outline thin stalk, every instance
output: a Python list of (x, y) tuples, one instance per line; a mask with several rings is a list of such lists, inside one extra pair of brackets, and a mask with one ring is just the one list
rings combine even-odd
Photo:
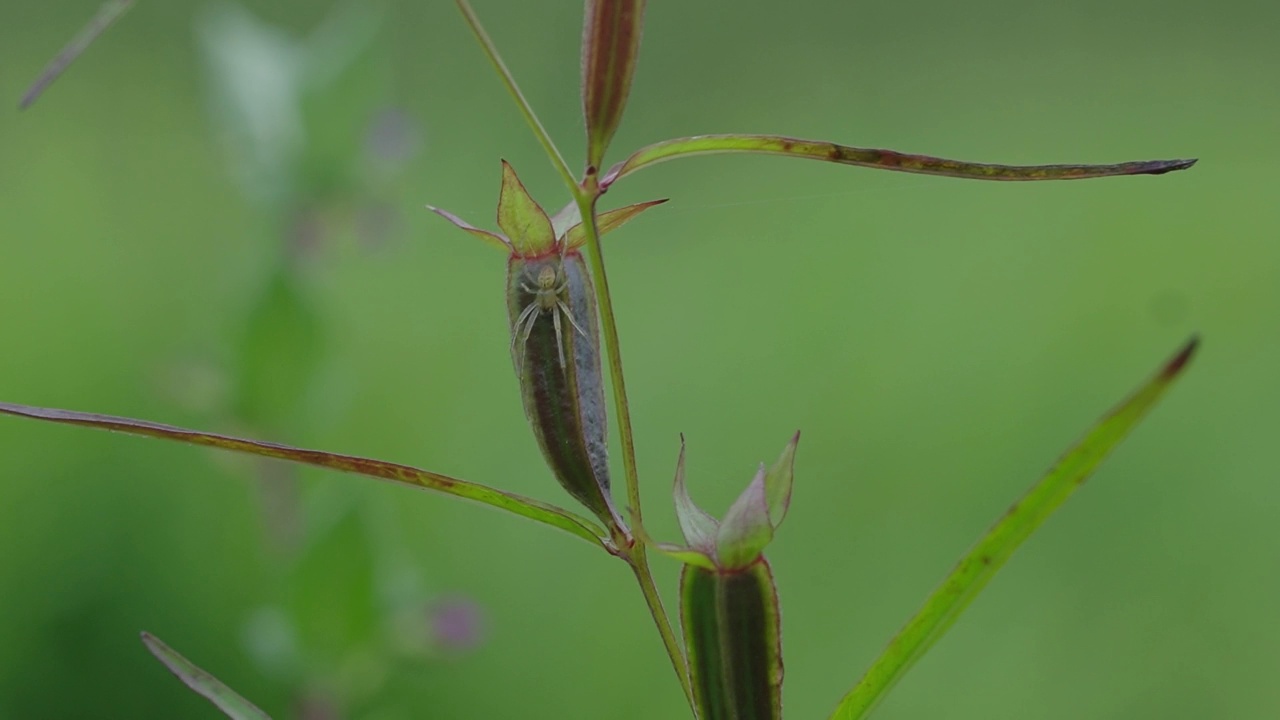
[[(583, 220), (589, 256), (609, 361), (615, 407), (618, 418), (628, 502), (632, 513), (639, 519), (641, 510), (634, 438), (621, 361), (619, 335), (605, 271), (594, 205), (601, 192), (594, 169), (580, 185), (524, 95), (467, 0), (455, 0), (466, 21), (535, 135), (573, 195)], [(661, 600), (647, 560), (647, 549), (643, 541), (637, 541), (628, 548), (622, 541), (629, 538), (616, 538), (623, 557), (631, 566), (687, 700), (696, 713), (692, 689), (683, 652)]]
[[(638, 524), (642, 517), (634, 439), (620, 351), (620, 342), (603, 257), (595, 210), (595, 205), (600, 193), (596, 175), (590, 172), (581, 186), (574, 186), (574, 197), (581, 216), (597, 299), (612, 382), (613, 396), (621, 441), (629, 510)], [(647, 559), (647, 547), (642, 539), (638, 537), (624, 556), (631, 566), (685, 695), (696, 716), (697, 711), (684, 655), (656, 587)]]
[(481, 24), (479, 19), (467, 0), (456, 0), (457, 5), (485, 53), (502, 79), (509, 93), (515, 101), (524, 118), (566, 184), (571, 188), (577, 188), (577, 183), (565, 160), (520, 89), (513, 76), (505, 64), (493, 42)]
[(635, 575), (675, 672), (688, 701), (696, 716), (697, 712), (685, 658), (677, 636), (671, 624), (658, 591), (647, 560), (647, 546), (642, 542), (636, 542), (627, 558)]
[(620, 352), (620, 341), (605, 268), (595, 213), (595, 205), (599, 195), (596, 176), (590, 175), (581, 187), (576, 186), (574, 195), (582, 220), (582, 226), (586, 235), (586, 244), (600, 311), (600, 318), (609, 364), (614, 403), (618, 418), (619, 434), (621, 440), (628, 505), (635, 518), (642, 519), (634, 438)]

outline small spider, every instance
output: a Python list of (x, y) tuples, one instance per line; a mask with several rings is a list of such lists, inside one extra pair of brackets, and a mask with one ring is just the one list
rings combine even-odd
[[(525, 277), (533, 282), (532, 286), (522, 280), (520, 287), (535, 297), (521, 312), (514, 323), (511, 348), (514, 355), (518, 343), (523, 349), (538, 318), (545, 313), (550, 313), (554, 324), (560, 368), (564, 368), (566, 364), (560, 318), (562, 314), (570, 325), (583, 337), (587, 337), (586, 333), (574, 318), (572, 312), (563, 295), (568, 287), (568, 280), (560, 263), (543, 265), (534, 277), (531, 268), (525, 270)], [(523, 355), (517, 355), (517, 366), (523, 366)]]

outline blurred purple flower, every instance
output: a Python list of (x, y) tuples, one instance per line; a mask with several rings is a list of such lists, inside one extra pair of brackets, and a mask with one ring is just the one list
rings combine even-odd
[(388, 175), (394, 174), (401, 170), (405, 164), (415, 156), (421, 147), (421, 134), (416, 124), (410, 116), (402, 110), (395, 108), (387, 108), (377, 113), (367, 128), (364, 143), (364, 151), (367, 158), (378, 172)]
[(482, 641), (483, 629), (483, 613), (479, 605), (468, 598), (458, 596), (436, 600), (429, 609), (429, 613), (434, 643), (442, 649), (457, 652), (474, 649)]

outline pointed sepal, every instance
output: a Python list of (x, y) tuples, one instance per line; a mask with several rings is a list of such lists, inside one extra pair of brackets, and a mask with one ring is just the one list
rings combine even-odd
[(677, 517), (685, 542), (683, 546), (656, 543), (638, 526), (635, 533), (641, 540), (668, 555), (690, 565), (727, 572), (734, 572), (750, 566), (759, 559), (785, 514), (791, 495), (795, 452), (799, 437), (798, 431), (771, 468), (766, 468), (762, 463), (749, 484), (719, 521), (696, 505), (689, 495), (685, 479), (685, 445), (683, 435), (673, 486), (673, 497)]
[(789, 507), (792, 492), (795, 454), (801, 434), (797, 431), (776, 462), (768, 471), (764, 480), (766, 498), (771, 524), (775, 530), (782, 522)]
[(719, 532), (719, 523), (715, 518), (694, 503), (688, 492), (685, 480), (685, 442), (682, 434), (673, 489), (673, 495), (677, 517), (686, 545), (708, 557), (714, 557), (716, 539)]
[(427, 209), (446, 219), (460, 229), (485, 242), (509, 254), (513, 251), (510, 242), (502, 235), (481, 229), (470, 224), (453, 214), (440, 208), (428, 205)]
[[(659, 199), (626, 206), (601, 213), (597, 217), (597, 225), (598, 231), (601, 236), (621, 226), (649, 208), (665, 203), (669, 199)], [(579, 218), (574, 217), (576, 224), (570, 227), (564, 235), (564, 241), (569, 249), (581, 247), (586, 243), (586, 232)]]
[(716, 557), (720, 568), (735, 569), (745, 567), (755, 560), (773, 538), (773, 527), (770, 520), (765, 485), (766, 469), (762, 463), (759, 469), (748, 486), (728, 510), (720, 526), (716, 539)]
[(550, 218), (531, 196), (510, 165), (504, 159), (502, 163), (503, 175), (496, 221), (509, 240), (512, 248), (517, 255), (528, 257), (542, 256), (556, 250), (556, 236)]

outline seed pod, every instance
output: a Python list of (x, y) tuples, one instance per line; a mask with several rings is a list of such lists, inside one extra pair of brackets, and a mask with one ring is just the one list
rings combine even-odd
[(672, 491), (685, 546), (653, 542), (637, 520), (635, 532), (646, 544), (685, 563), (681, 583), (681, 614), (695, 703), (701, 720), (779, 720), (781, 716), (781, 689), (783, 677), (779, 605), (771, 570), (762, 553), (785, 516), (790, 501), (795, 453), (800, 433), (796, 434), (770, 469), (761, 464), (754, 478), (720, 521), (694, 504), (685, 485), (683, 438)]
[(512, 256), (508, 262), (507, 303), (511, 326), (511, 353), (520, 384), (524, 410), (545, 458), (562, 487), (609, 525), (624, 527), (611, 502), (607, 447), (607, 423), (595, 294), (584, 259), (576, 250), (562, 256), (557, 253), (531, 258)]
[(781, 690), (783, 677), (779, 607), (771, 570), (764, 556), (745, 568), (729, 570), (686, 565), (682, 573), (681, 590), (681, 615), (695, 700), (701, 720), (777, 720), (781, 718)]
[[(552, 218), (533, 200), (510, 166), (504, 162), (497, 217), (502, 233), (482, 230), (439, 208), (430, 208), (469, 234), (508, 253), (506, 300), (510, 318), (511, 352), (521, 389), (523, 405), (541, 450), (559, 484), (605, 522), (610, 530), (627, 537), (630, 533), (612, 505), (607, 457), (607, 432), (596, 299), (590, 275), (579, 249), (586, 243), (586, 232), (573, 204)], [(644, 210), (666, 201), (658, 200), (626, 206), (601, 213), (596, 218), (600, 235), (617, 228)]]

